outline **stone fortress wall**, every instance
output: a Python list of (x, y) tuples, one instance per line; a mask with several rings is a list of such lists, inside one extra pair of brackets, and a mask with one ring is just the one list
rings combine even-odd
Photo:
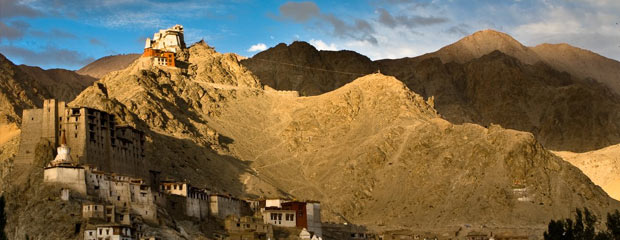
[(16, 162), (30, 163), (34, 158), (34, 152), (37, 144), (43, 139), (49, 140), (53, 146), (58, 146), (58, 140), (62, 132), (65, 132), (67, 145), (72, 149), (71, 156), (75, 163), (92, 165), (102, 170), (112, 172), (137, 176), (148, 176), (148, 164), (144, 160), (144, 151), (143, 147), (145, 139), (143, 133), (131, 127), (117, 125), (114, 116), (99, 110), (83, 107), (68, 107), (65, 102), (49, 99), (44, 101), (43, 109), (24, 110), (23, 116), (22, 133), (18, 153), (16, 157)]

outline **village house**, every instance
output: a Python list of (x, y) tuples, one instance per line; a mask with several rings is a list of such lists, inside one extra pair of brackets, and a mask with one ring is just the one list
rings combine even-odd
[(279, 208), (269, 207), (264, 209), (262, 213), (263, 220), (266, 224), (270, 224), (275, 226), (284, 227), (296, 227), (296, 210), (284, 210)]
[[(322, 230), (325, 236), (329, 234), (330, 238), (335, 239), (361, 240), (376, 239), (376, 235), (368, 230), (365, 226), (358, 225), (346, 223), (340, 223), (328, 222), (322, 224)], [(380, 236), (379, 239), (402, 239), (409, 239), (409, 235), (398, 236), (394, 235), (385, 234), (384, 236)]]
[(114, 224), (103, 224), (99, 225), (88, 225), (84, 232), (84, 240), (132, 240), (136, 239), (135, 237), (135, 233), (132, 228), (132, 227), (124, 225)]
[[(280, 214), (285, 214), (292, 211), (294, 214), (294, 227), (301, 229), (306, 228), (309, 232), (322, 238), (322, 231), (320, 213), (320, 202), (316, 201), (306, 201), (304, 202), (287, 199), (282, 199), (273, 198), (264, 200), (264, 204), (260, 203), (259, 205), (264, 205), (265, 207), (260, 209), (264, 217), (264, 221), (279, 226), (290, 225), (290, 220), (287, 220), (287, 215), (283, 215), (284, 219), (283, 221)], [(274, 218), (272, 220), (272, 212)]]
[(92, 204), (83, 204), (82, 207), (82, 214), (83, 218), (88, 218), (86, 219), (92, 218), (105, 219), (105, 213), (104, 215), (105, 209), (105, 205), (101, 204), (94, 204), (90, 203)]
[(262, 240), (273, 239), (273, 228), (271, 225), (263, 223), (262, 219), (258, 219), (251, 216), (238, 217), (234, 216), (228, 216), (225, 221), (225, 228), (229, 234), (227, 239), (234, 240)]

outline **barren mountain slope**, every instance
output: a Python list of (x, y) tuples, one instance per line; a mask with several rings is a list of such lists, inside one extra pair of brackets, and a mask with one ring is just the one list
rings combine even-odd
[(76, 71), (79, 74), (91, 76), (98, 79), (102, 77), (106, 74), (110, 72), (120, 70), (125, 68), (139, 58), (141, 54), (121, 54), (117, 55), (113, 55), (100, 58)]
[(311, 45), (305, 42), (300, 42), (296, 41), (288, 46), (282, 43), (265, 51), (258, 53), (254, 57), (241, 61), (243, 65), (249, 69), (260, 78), (262, 83), (278, 90), (294, 90), (305, 96), (317, 95), (331, 91), (351, 81), (356, 78), (376, 71), (377, 69), (369, 58), (352, 51), (318, 51)]
[(516, 226), (543, 227), (549, 219), (568, 216), (572, 208), (586, 206), (600, 213), (620, 206), (577, 169), (541, 148), (531, 134), (503, 129), (497, 126), (487, 129), (474, 124), (454, 125), (439, 118), (432, 106), (393, 77), (375, 74), (361, 78), (330, 93), (312, 97), (297, 97), (294, 92), (263, 90), (254, 76), (237, 62), (237, 57), (231, 54), (219, 54), (202, 42), (180, 55), (186, 56), (187, 70), (152, 66), (148, 59), (140, 59), (126, 69), (108, 75), (82, 93), (72, 104), (88, 106), (114, 112), (124, 121), (146, 131), (148, 164), (144, 168), (159, 169), (178, 178), (184, 178), (199, 186), (204, 185), (242, 195), (278, 196), (289, 193), (301, 199), (315, 199), (323, 202), (324, 220), (340, 220), (344, 218), (356, 223), (370, 224), (374, 228), (388, 229), (485, 223), (491, 226)]
[(514, 57), (527, 64), (533, 64), (540, 61), (537, 54), (529, 48), (523, 45), (509, 35), (504, 33), (492, 30), (482, 30), (465, 37), (454, 43), (442, 48), (435, 52), (416, 57), (416, 59), (426, 59), (436, 57), (440, 58), (443, 63), (455, 62), (460, 63), (464, 63), (488, 54), (497, 50)]
[(44, 70), (37, 67), (32, 67), (23, 65), (17, 66), (0, 54), (0, 125), (11, 124), (20, 124), (22, 110), (42, 106), (43, 99), (48, 98), (54, 98), (65, 101), (71, 100), (84, 89), (93, 83), (94, 79), (90, 77), (77, 74), (71, 71), (59, 69)]
[(407, 68), (402, 68), (399, 60), (381, 62), (381, 70), (387, 74), (393, 75), (407, 84), (410, 88), (426, 97), (434, 96), (438, 112), (448, 120), (454, 123), (471, 122), (483, 125), (494, 123), (508, 128), (531, 132), (547, 147), (555, 150), (588, 151), (620, 143), (620, 97), (599, 83), (579, 80), (566, 73), (559, 72), (544, 64), (528, 65), (511, 56), (496, 51), (482, 57), (463, 64), (443, 64), (435, 59), (424, 60)]
[(566, 44), (542, 44), (535, 47), (531, 48), (543, 61), (558, 70), (568, 72), (580, 78), (591, 78), (608, 86), (620, 95), (620, 62), (607, 58), (595, 53)]
[[(483, 125), (495, 123), (507, 128), (532, 132), (546, 147), (557, 150), (567, 150), (580, 152), (594, 150), (620, 142), (620, 97), (607, 90), (605, 86), (593, 81), (584, 81), (540, 63), (530, 65), (506, 54), (496, 51), (464, 63), (443, 63), (437, 58), (409, 58), (371, 62), (361, 55), (351, 52), (342, 52), (318, 51), (308, 44), (296, 42), (289, 46), (282, 44), (258, 54), (254, 57), (243, 61), (243, 64), (255, 73), (263, 83), (280, 90), (294, 90), (303, 91), (302, 95), (310, 93), (306, 89), (329, 89), (329, 81), (337, 85), (351, 81), (358, 76), (341, 72), (355, 72), (366, 73), (378, 68), (383, 74), (392, 75), (401, 80), (411, 89), (426, 98), (434, 97), (435, 106), (440, 114), (453, 123), (471, 122)], [(507, 42), (501, 46), (512, 46), (528, 53), (532, 53), (507, 35), (491, 31), (485, 31), (474, 35), (453, 45), (448, 49), (468, 43), (483, 43), (482, 37), (489, 35)], [(298, 66), (283, 64), (294, 60)], [(333, 63), (347, 63), (348, 68)], [(335, 72), (320, 71), (321, 66), (325, 69)], [(315, 95), (326, 91), (319, 91), (309, 95)], [(269, 58), (271, 62), (262, 61)]]
[(87, 87), (93, 84), (96, 79), (92, 77), (84, 75), (81, 75), (73, 71), (62, 69), (54, 69), (44, 70), (38, 67), (22, 65), (17, 66), (46, 89), (45, 90), (57, 99), (63, 101), (70, 101)]
[(2, 55), (0, 53), (0, 125), (10, 124), (14, 123), (18, 125), (21, 121), (21, 114), (24, 109), (32, 108), (36, 106), (41, 106), (44, 98), (50, 96), (43, 86), (16, 66)]
[(554, 153), (582, 170), (585, 174), (591, 178), (594, 183), (600, 186), (612, 197), (616, 199), (620, 199), (620, 144), (618, 145), (614, 145), (601, 149), (593, 151), (581, 153), (576, 153), (565, 151)]

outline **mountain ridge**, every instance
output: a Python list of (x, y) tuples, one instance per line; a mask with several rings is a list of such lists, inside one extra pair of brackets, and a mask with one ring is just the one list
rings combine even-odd
[[(98, 82), (102, 87), (91, 86), (71, 103), (113, 112), (122, 120), (147, 132), (146, 151), (148, 166), (199, 185), (207, 185), (219, 190), (243, 196), (280, 196), (290, 194), (299, 199), (321, 200), (326, 221), (342, 221), (342, 217), (381, 230), (418, 227), (457, 226), (466, 223), (486, 223), (495, 226), (510, 224), (506, 220), (541, 230), (550, 218), (567, 216), (571, 213), (562, 209), (586, 206), (600, 213), (619, 205), (578, 170), (547, 151), (536, 141), (532, 134), (504, 129), (494, 124), (487, 128), (473, 124), (455, 125), (438, 117), (431, 99), (426, 100), (395, 78), (381, 74), (371, 74), (357, 79), (331, 92), (316, 96), (300, 97), (293, 92), (277, 91), (262, 87), (253, 73), (241, 65), (235, 55), (218, 53), (206, 44), (200, 43), (189, 48), (183, 56), (189, 67), (176, 69), (152, 66), (148, 58), (142, 58), (124, 70), (108, 74)], [(514, 181), (524, 182), (528, 186), (527, 201), (521, 202), (512, 190)], [(470, 218), (472, 211), (479, 211), (481, 218)], [(399, 188), (416, 183), (425, 183), (413, 188)], [(488, 204), (478, 205), (481, 199), (488, 200)], [(453, 199), (459, 199), (460, 205), (454, 205)], [(463, 208), (465, 202), (474, 207)], [(404, 185), (394, 181), (407, 181)]]

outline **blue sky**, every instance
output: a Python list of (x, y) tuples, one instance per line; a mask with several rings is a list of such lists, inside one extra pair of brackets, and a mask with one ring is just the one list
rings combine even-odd
[(533, 46), (542, 43), (566, 43), (593, 51), (610, 58), (620, 60), (620, 0), (544, 0), (540, 1), (514, 0), (372, 0), (346, 1), (266, 1), (240, 0), (218, 1), (172, 0), (0, 0), (0, 52), (16, 63), (51, 68), (77, 69), (95, 59), (112, 54), (141, 53), (145, 39), (160, 29), (179, 24), (184, 25), (187, 45), (202, 39), (221, 52), (233, 52), (247, 57), (282, 42), (287, 43), (297, 40), (309, 42), (319, 49), (332, 50), (350, 49), (366, 55), (372, 59), (410, 57), (434, 51), (478, 30), (493, 29), (508, 33), (526, 45)]

